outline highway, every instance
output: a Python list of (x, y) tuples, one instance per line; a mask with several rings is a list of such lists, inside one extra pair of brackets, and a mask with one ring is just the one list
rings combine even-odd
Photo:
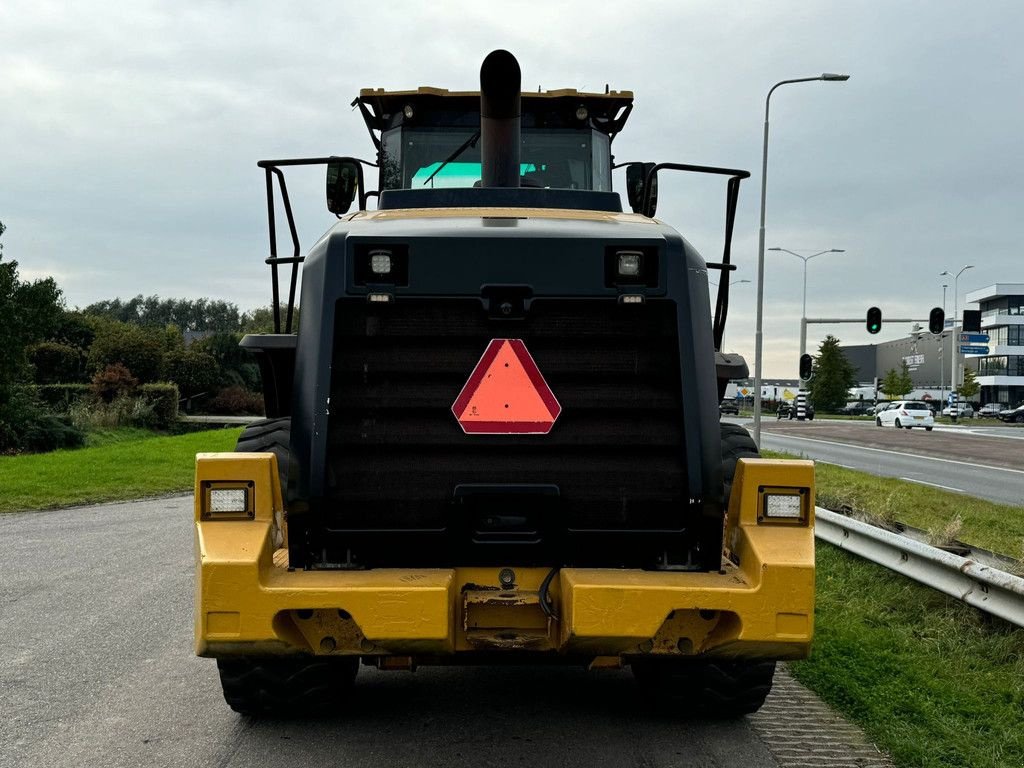
[[(804, 455), (815, 460), (859, 470), (886, 477), (893, 477), (1014, 506), (1024, 506), (1024, 430), (1012, 427), (1000, 427), (977, 424), (955, 427), (937, 427), (930, 433), (921, 429), (903, 430), (876, 427), (869, 422), (816, 419), (812, 422), (780, 421), (772, 419), (762, 422), (762, 442), (765, 449)], [(751, 424), (748, 419), (728, 419), (735, 423)]]
[[(0, 766), (24, 768), (63, 766), (379, 766), (742, 766), (753, 768), (814, 764), (826, 767), (889, 765), (862, 737), (784, 673), (761, 714), (734, 722), (690, 721), (649, 707), (639, 696), (628, 671), (589, 673), (576, 667), (424, 668), (414, 673), (361, 670), (349, 709), (315, 720), (250, 720), (234, 714), (223, 701), (214, 662), (192, 655), (193, 538), (190, 496), (41, 512), (0, 515), (7, 565), (0, 587), (0, 643), (0, 686), (5, 707), (0, 723)], [(784, 750), (773, 756), (769, 742)]]

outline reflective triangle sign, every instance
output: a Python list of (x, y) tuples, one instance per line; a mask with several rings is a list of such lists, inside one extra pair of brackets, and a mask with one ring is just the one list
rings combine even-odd
[(451, 410), (466, 434), (548, 434), (560, 413), (561, 408), (522, 341), (518, 339), (492, 339), (453, 405)]

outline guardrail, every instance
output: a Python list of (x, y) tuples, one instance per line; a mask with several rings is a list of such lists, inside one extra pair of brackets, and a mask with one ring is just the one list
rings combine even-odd
[(822, 508), (816, 507), (815, 535), (820, 539), (899, 573), (973, 606), (1024, 628), (1024, 579), (970, 559), (953, 554), (907, 537)]

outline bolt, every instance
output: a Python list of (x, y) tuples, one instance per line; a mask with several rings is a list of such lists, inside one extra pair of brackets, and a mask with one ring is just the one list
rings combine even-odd
[(332, 653), (336, 648), (336, 640), (332, 637), (328, 636), (321, 639), (320, 644), (320, 650), (324, 653)]

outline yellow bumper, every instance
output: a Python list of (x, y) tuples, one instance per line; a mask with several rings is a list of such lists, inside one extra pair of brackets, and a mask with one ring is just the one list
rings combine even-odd
[[(563, 568), (547, 589), (547, 606), (542, 606), (541, 588), (547, 569), (510, 567), (513, 578), (500, 581), (498, 568), (380, 569), (365, 571), (289, 571), (283, 542), (282, 505), (275, 458), (270, 454), (200, 454), (197, 461), (195, 638), (197, 654), (207, 656), (298, 653), (430, 657), (477, 651), (536, 651), (588, 657), (656, 654), (798, 659), (808, 653), (813, 630), (814, 570), (813, 511), (813, 463), (741, 459), (733, 487), (721, 572), (709, 573)], [(220, 485), (249, 487), (249, 514), (223, 520), (209, 514), (209, 489)], [(800, 491), (802, 519), (770, 519), (765, 516), (765, 493)]]

